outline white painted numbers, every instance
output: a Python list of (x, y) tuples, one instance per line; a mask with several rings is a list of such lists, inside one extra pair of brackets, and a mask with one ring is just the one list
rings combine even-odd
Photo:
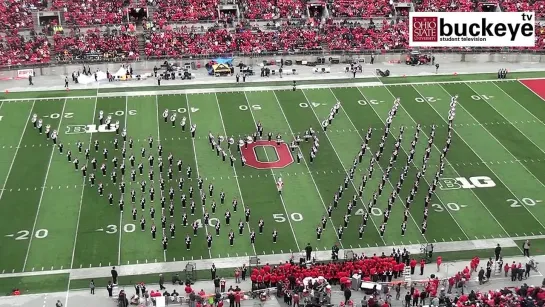
[(491, 188), (496, 186), (495, 182), (491, 178), (487, 176), (475, 176), (467, 178), (466, 177), (448, 178), (441, 178), (439, 181), (439, 186), (441, 190), (450, 190), (462, 189), (485, 188)]
[[(273, 219), (274, 217), (275, 222), (282, 223), (287, 221), (286, 216), (285, 214), (281, 213), (277, 214), (273, 214)], [(291, 213), (289, 217), (290, 217), (291, 220), (295, 222), (299, 222), (303, 220), (303, 215), (300, 213)]]
[(359, 100), (356, 102), (360, 105), (364, 106), (369, 104), (370, 105), (376, 105), (385, 101), (380, 101), (373, 99), (368, 100), (370, 101), (364, 100)]
[(493, 98), (493, 96), (483, 95), (471, 95), (471, 97), (472, 99), (477, 101), (478, 100), (488, 100), (492, 98)]
[(415, 100), (416, 102), (420, 102), (421, 103), (426, 102), (433, 103), (438, 101), (439, 100), (441, 99), (430, 96), (427, 96), (429, 97), (416, 97)]
[[(135, 224), (128, 223), (123, 226), (123, 231), (126, 233), (131, 233), (135, 231), (136, 229), (136, 228)], [(105, 232), (108, 234), (116, 234), (118, 231), (118, 226), (113, 224), (107, 226)], [(102, 229), (99, 229), (99, 231), (102, 231)]]
[[(248, 105), (241, 105), (240, 104), (239, 109), (239, 110), (244, 111), (250, 110), (249, 109)], [(250, 106), (252, 110), (260, 110), (262, 109), (260, 105), (252, 105)]]
[(452, 203), (442, 204), (432, 204), (432, 208), (433, 208), (435, 212), (444, 212), (445, 210), (445, 209), (449, 211), (458, 211), (462, 208), (467, 207), (466, 205), (460, 205), (456, 203), (450, 202)]
[[(381, 209), (377, 207), (373, 207), (372, 209), (371, 207), (371, 214), (375, 216), (382, 216), (383, 214), (382, 210)], [(355, 215), (359, 215), (363, 216), (365, 212), (363, 208), (361, 208), (356, 211)]]
[[(27, 230), (20, 230), (14, 234), (6, 235), (8, 237), (14, 237), (16, 241), (17, 240), (26, 240), (30, 238), (31, 232)], [(48, 235), (48, 230), (46, 229), (39, 229), (35, 231), (34, 236), (35, 238), (39, 239), (43, 239), (47, 237)]]
[(511, 208), (516, 208), (524, 206), (529, 206), (531, 207), (536, 205), (537, 204), (542, 202), (542, 200), (537, 200), (532, 198), (524, 197), (525, 198), (521, 198), (520, 201), (517, 199), (507, 199), (507, 201), (510, 205)]
[[(48, 116), (44, 116), (44, 117), (48, 117), (52, 119), (59, 119), (61, 116), (62, 115), (58, 113), (54, 113)], [(75, 113), (71, 113), (67, 112), (63, 114), (63, 118), (64, 118), (68, 119), (73, 118), (74, 114)]]

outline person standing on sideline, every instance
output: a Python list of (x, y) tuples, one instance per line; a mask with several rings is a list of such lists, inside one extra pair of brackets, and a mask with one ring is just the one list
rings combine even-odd
[(501, 248), (500, 244), (497, 244), (497, 245), (495, 249), (495, 261), (498, 261), (500, 257), (501, 252)]
[(114, 268), (116, 267), (112, 267), (111, 273), (113, 286), (114, 285), (117, 285), (118, 273), (116, 269)]
[(530, 247), (531, 245), (529, 240), (526, 240), (523, 244), (523, 255), (527, 257), (530, 257)]
[(440, 270), (440, 267), (442, 263), (442, 257), (440, 256), (438, 256), (436, 261), (437, 265), (437, 272), (441, 271)]
[(211, 272), (211, 278), (212, 280), (216, 279), (216, 272), (217, 270), (215, 264), (213, 263), (210, 270)]
[(240, 283), (241, 281), (240, 277), (241, 273), (239, 268), (235, 268), (234, 274), (235, 278), (235, 283)]
[(109, 297), (113, 297), (113, 285), (111, 281), (109, 281), (107, 287), (107, 289)]
[(159, 283), (160, 289), (161, 291), (167, 289), (164, 286), (164, 278), (163, 274), (159, 274)]
[(31, 87), (33, 84), (33, 77), (31, 73), (28, 78), (29, 84)]
[(95, 285), (94, 280), (91, 280), (90, 283), (90, 291), (93, 296), (95, 293)]
[(344, 292), (344, 296), (345, 300), (344, 303), (346, 305), (350, 299), (352, 294), (350, 288), (351, 287), (345, 287)]
[(306, 257), (306, 261), (311, 261), (311, 255), (313, 250), (309, 242), (308, 244), (307, 242), (307, 246), (305, 248)]
[(242, 281), (245, 281), (246, 279), (247, 272), (247, 268), (245, 264), (244, 263), (241, 270), (242, 276)]
[(215, 290), (215, 293), (220, 293), (220, 281), (221, 281), (219, 277), (217, 276), (216, 276), (213, 281)]

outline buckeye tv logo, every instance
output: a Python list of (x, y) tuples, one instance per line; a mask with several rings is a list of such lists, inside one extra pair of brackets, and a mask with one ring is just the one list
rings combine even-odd
[(535, 47), (536, 17), (535, 12), (492, 12), (488, 13), (476, 12), (410, 12), (409, 17), (409, 47)]

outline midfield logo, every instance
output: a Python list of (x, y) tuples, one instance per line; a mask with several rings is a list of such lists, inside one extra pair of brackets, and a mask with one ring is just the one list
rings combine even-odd
[(410, 12), (409, 17), (409, 47), (416, 47), (535, 47), (535, 12), (492, 12), (488, 13), (476, 12)]
[(471, 189), (478, 188), (491, 188), (496, 186), (495, 182), (489, 177), (485, 176), (476, 176), (467, 178), (466, 177), (450, 178), (439, 178), (439, 188), (442, 190)]
[(107, 125), (103, 124), (104, 125), (97, 125), (99, 126), (92, 124), (88, 125), (67, 125), (66, 127), (65, 134), (71, 134), (92, 133), (96, 133), (115, 132), (117, 128), (118, 127), (114, 124), (111, 125), (110, 129), (107, 129)]

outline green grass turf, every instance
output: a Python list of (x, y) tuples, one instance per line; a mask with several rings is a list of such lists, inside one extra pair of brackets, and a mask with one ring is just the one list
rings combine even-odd
[[(438, 82), (461, 81), (486, 80), (492, 80), (497, 78), (496, 73), (478, 73), (474, 74), (446, 75), (411, 76), (405, 77), (373, 78), (360, 78), (356, 79), (350, 78), (331, 79), (327, 80), (328, 84), (337, 84), (359, 82), (374, 82), (379, 81), (385, 84), (398, 84), (410, 82)], [(15, 99), (38, 98), (61, 97), (88, 96), (94, 96), (98, 93), (107, 93), (126, 92), (128, 88), (122, 87), (120, 88), (86, 89), (46, 91), (24, 92), (8, 92), (0, 93), (0, 99)], [(265, 81), (263, 82), (241, 83), (200, 84), (184, 85), (172, 85), (152, 86), (128, 87), (130, 91), (170, 90), (213, 88), (221, 88), (269, 86), (288, 86), (292, 85), (292, 81)], [(508, 75), (507, 79), (512, 80), (519, 78), (538, 78), (545, 77), (545, 72), (541, 71), (533, 71), (529, 72), (515, 72)], [(297, 85), (323, 84), (325, 80), (319, 79), (312, 79), (310, 80), (301, 80), (297, 81)]]
[(48, 292), (57, 292), (66, 291), (69, 277), (69, 274), (54, 274), (50, 275), (35, 276), (23, 277), (0, 278), (0, 296), (10, 296), (13, 289), (18, 288), (23, 294), (34, 294)]
[[(14, 288), (19, 288), (25, 294), (31, 294), (47, 292), (61, 292), (66, 290), (69, 276), (66, 274), (52, 274), (54, 275), (0, 278), (0, 296), (9, 295)], [(439, 253), (435, 253), (434, 256), (441, 256), (444, 261), (461, 261), (470, 259), (477, 256), (484, 260), (492, 255), (492, 250), (479, 250)], [(154, 274), (132, 275), (119, 277), (119, 285), (129, 287), (136, 283), (143, 282), (147, 284), (156, 284), (158, 280), (158, 273)], [(90, 279), (72, 279), (70, 282), (70, 290), (88, 289)], [(210, 280), (210, 270), (198, 270), (195, 272), (196, 280)], [(501, 253), (506, 257), (520, 255), (520, 250), (517, 248), (504, 248)], [(217, 269), (218, 276), (229, 278), (234, 278), (234, 269)], [(111, 278), (95, 278), (94, 281), (98, 288), (104, 287)], [(179, 273), (183, 279), (186, 273), (182, 272), (163, 272), (168, 282), (174, 273)], [(532, 240), (536, 252), (540, 251), (538, 246), (542, 246), (543, 240)]]
[[(309, 243), (323, 251), (338, 242), (345, 248), (480, 239), (542, 234), (545, 228), (538, 218), (545, 215), (543, 182), (545, 112), (541, 99), (517, 82), (474, 82), (468, 83), (397, 85), (377, 87), (319, 88), (299, 90), (221, 92), (208, 94), (123, 96), (81, 99), (75, 98), (14, 102), (5, 100), (0, 108), (0, 142), (0, 183), (6, 186), (0, 199), (0, 206), (10, 213), (0, 216), (0, 240), (1, 272), (6, 273), (26, 271), (92, 267), (168, 261), (296, 252)], [(304, 160), (281, 169), (261, 170), (241, 165), (235, 146), (222, 148), (238, 158), (233, 168), (216, 155), (208, 142), (207, 134), (232, 136), (236, 139), (254, 132), (256, 123), (260, 121), (266, 132), (280, 133), (287, 142), (311, 127), (317, 130), (337, 100), (343, 106), (326, 133), (318, 131), (320, 145), (317, 159), (311, 164), (308, 158), (311, 144), (303, 142), (301, 146)], [(366, 171), (369, 151), (356, 171), (354, 183), (349, 183), (319, 242), (314, 232), (355, 158), (368, 128), (375, 128), (370, 146), (377, 149), (386, 116), (396, 96), (402, 100), (381, 160), (351, 216), (341, 241), (333, 229), (342, 225), (348, 201), (355, 193)], [(173, 181), (166, 180), (166, 190), (174, 188), (175, 214), (168, 217), (168, 192), (166, 205), (167, 225), (172, 221), (178, 228), (165, 253), (160, 243), (161, 229), (155, 242), (151, 239), (149, 210), (152, 205), (157, 211), (155, 224), (160, 228), (159, 171), (157, 158), (154, 167), (156, 181), (147, 185), (156, 189), (155, 201), (151, 203), (148, 193), (140, 193), (139, 182), (147, 179), (149, 154), (156, 155), (159, 142), (163, 146), (164, 176), (168, 167), (168, 153), (184, 162), (181, 174), (174, 165)], [(127, 160), (127, 190), (124, 197), (109, 178), (114, 156), (121, 160), (120, 150), (114, 150), (113, 141), (122, 137), (111, 132), (73, 134), (75, 125), (97, 124), (98, 109), (127, 129), (135, 147), (126, 152), (147, 166), (135, 184), (129, 181), (130, 166)], [(86, 161), (75, 145), (79, 140), (91, 149), (91, 156), (108, 165), (108, 177), (97, 172), (97, 181), (105, 183), (105, 197), (99, 197), (96, 186), (92, 188), (56, 148), (27, 123), (30, 113), (36, 113), (55, 128), (60, 126), (60, 140), (84, 165)], [(439, 163), (439, 156), (446, 137), (446, 119), (451, 95), (459, 95), (452, 146), (448, 154), (446, 167), (430, 211), (426, 236), (421, 236), (424, 197)], [(361, 217), (378, 185), (401, 126), (405, 127), (400, 154), (383, 193), (371, 215), (362, 240), (356, 236)], [(378, 232), (387, 200), (403, 168), (417, 122), (423, 126), (414, 161), (390, 217), (384, 238)], [(407, 233), (401, 237), (402, 207), (419, 169), (432, 124), (438, 126), (427, 174), (410, 209)], [(480, 177), (489, 177), (496, 186), (487, 188), (448, 188), (455, 178)], [(183, 193), (191, 186), (195, 189), (195, 215), (180, 206), (180, 194), (176, 181), (180, 177), (186, 178)], [(214, 193), (202, 207), (196, 181), (199, 176), (204, 180), (203, 192), (207, 195), (209, 183), (214, 185)], [(276, 149), (261, 146), (256, 153), (261, 161), (276, 161)], [(257, 237), (255, 245), (250, 244), (249, 233), (257, 228), (259, 218), (264, 220), (265, 232)], [(200, 225), (196, 237), (190, 227), (181, 227), (181, 215), (185, 210), (189, 215), (188, 222)], [(136, 189), (138, 212), (136, 222), (131, 215), (130, 189)], [(244, 217), (244, 209), (251, 209), (251, 220), (239, 236), (237, 225)], [(176, 127), (164, 122), (161, 115), (165, 109), (177, 114)], [(275, 184), (279, 177), (285, 182), (282, 197), (278, 195)], [(197, 137), (193, 140), (188, 132), (190, 123), (197, 124)], [(232, 229), (236, 234), (234, 246), (228, 246), (227, 233)], [(182, 241), (187, 234), (193, 239), (191, 250), (187, 251)], [(278, 243), (273, 244), (270, 235), (275, 228), (279, 233)], [(213, 235), (212, 249), (206, 249), (206, 234)], [(228, 209), (232, 214), (231, 225), (227, 225), (223, 215)], [(182, 132), (179, 124), (183, 116), (187, 118), (186, 132)], [(141, 231), (139, 221), (142, 216), (147, 220), (145, 231)], [(125, 209), (122, 215), (117, 204), (123, 196)], [(222, 234), (216, 237), (214, 227), (220, 221)], [(114, 197), (114, 206), (108, 206), (107, 196), (111, 192)], [(184, 173), (187, 166), (193, 169), (191, 181)], [(225, 203), (220, 205), (219, 194), (223, 190), (226, 195)], [(144, 212), (139, 209), (142, 196), (147, 200)], [(96, 140), (101, 144), (97, 153), (91, 145)], [(237, 213), (232, 208), (232, 199), (238, 199)], [(209, 224), (204, 223), (204, 213), (211, 214)], [(102, 156), (103, 147), (109, 150), (108, 160)], [(155, 141), (150, 149), (147, 139), (151, 136)], [(212, 199), (217, 202), (216, 212), (212, 212)], [(146, 149), (145, 158), (139, 156), (142, 148)], [(460, 75), (461, 80), (478, 78)]]

